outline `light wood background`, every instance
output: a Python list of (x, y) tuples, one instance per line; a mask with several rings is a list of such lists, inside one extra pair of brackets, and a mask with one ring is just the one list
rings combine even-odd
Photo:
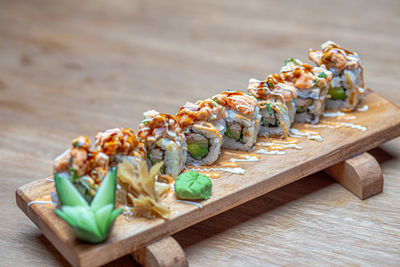
[[(292, 56), (305, 60), (308, 48), (318, 48), (321, 43), (330, 39), (358, 52), (364, 62), (367, 86), (399, 105), (400, 99), (398, 80), (400, 65), (400, 1), (225, 1), (135, 1), (131, 0), (55, 1), (38, 1), (0, 0), (0, 265), (54, 266), (68, 264), (15, 204), (14, 193), (17, 186), (51, 175), (52, 159), (65, 150), (76, 135), (94, 136), (98, 131), (113, 127), (135, 127), (142, 118), (141, 113), (152, 108), (173, 114), (186, 101), (207, 97), (227, 88), (244, 89), (250, 77), (261, 78), (266, 74), (278, 71), (283, 60)], [(400, 138), (371, 151), (382, 165), (385, 178), (384, 193), (362, 202), (321, 172), (238, 207), (174, 235), (185, 250), (191, 266), (202, 266), (207, 264), (240, 266), (334, 264), (357, 265), (396, 265), (400, 259)], [(134, 263), (128, 256), (110, 264), (117, 266), (128, 266)]]

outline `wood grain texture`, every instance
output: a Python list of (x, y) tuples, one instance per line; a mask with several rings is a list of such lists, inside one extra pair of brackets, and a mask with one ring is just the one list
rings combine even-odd
[(324, 171), (342, 185), (362, 200), (382, 192), (384, 181), (383, 174), (378, 162), (376, 161), (374, 157), (367, 153), (363, 153), (352, 157), (342, 162), (325, 169)]
[[(134, 1), (128, 0), (96, 1), (0, 0), (0, 191), (2, 215), (0, 219), (0, 265), (13, 266), (17, 265), (44, 266), (67, 265), (66, 261), (16, 206), (14, 194), (17, 187), (49, 175), (53, 159), (64, 150), (75, 136), (82, 134), (92, 136), (101, 130), (122, 125), (135, 128), (141, 119), (137, 114), (152, 108), (173, 114), (186, 100), (194, 100), (215, 94), (226, 88), (245, 88), (249, 77), (261, 78), (268, 73), (276, 72), (285, 58), (293, 56), (306, 61), (306, 51), (330, 39), (358, 52), (364, 62), (367, 86), (399, 105), (400, 97), (398, 90), (400, 6), (397, 0), (347, 1), (265, 1), (260, 0), (240, 1)], [(254, 200), (174, 235), (184, 248), (191, 266), (202, 266), (210, 262), (219, 265), (241, 266), (251, 264), (255, 266), (276, 265), (393, 265), (400, 260), (400, 240), (398, 231), (400, 207), (398, 196), (400, 189), (400, 140), (396, 139), (373, 150), (372, 154), (381, 165), (385, 179), (384, 192), (362, 202), (322, 173), (314, 175)], [(110, 265), (127, 266), (134, 264), (130, 257), (124, 257)]]
[[(54, 183), (46, 179), (38, 180), (19, 188), (16, 193), (18, 205), (41, 230), (68, 261), (75, 266), (99, 266), (121, 257), (146, 245), (153, 241), (160, 239), (250, 200), (296, 181), (306, 176), (325, 169), (343, 160), (375, 147), (387, 141), (400, 135), (400, 108), (373, 92), (367, 92), (363, 104), (369, 106), (367, 111), (352, 111), (352, 124), (366, 126), (366, 131), (343, 127), (334, 129), (330, 128), (316, 128), (323, 139), (323, 143), (305, 138), (299, 140), (300, 150), (287, 150), (285, 155), (260, 155), (260, 160), (256, 162), (243, 162), (238, 166), (247, 171), (244, 175), (222, 172), (221, 178), (212, 180), (213, 187), (211, 198), (206, 201), (201, 201), (202, 208), (177, 202), (174, 193), (162, 200), (172, 211), (167, 221), (161, 219), (153, 220), (138, 218), (128, 221), (122, 216), (118, 216), (109, 239), (103, 243), (95, 245), (89, 245), (77, 241), (66, 223), (56, 216), (52, 208), (39, 204), (27, 205), (32, 201), (49, 196), (54, 189)], [(219, 162), (228, 162), (232, 158), (237, 158), (243, 152), (223, 150), (216, 164), (218, 166)], [(359, 169), (370, 163), (364, 157), (349, 159), (348, 168), (354, 167)], [(309, 125), (295, 123), (292, 128), (303, 130), (313, 126)], [(326, 124), (333, 118), (325, 118), (320, 121), (319, 126)], [(345, 177), (346, 181), (352, 178), (345, 167), (344, 173), (350, 177)], [(257, 145), (253, 153), (264, 147)]]
[(135, 260), (143, 266), (146, 267), (187, 267), (188, 263), (184, 251), (174, 238), (169, 236), (150, 244), (132, 253), (131, 253)]

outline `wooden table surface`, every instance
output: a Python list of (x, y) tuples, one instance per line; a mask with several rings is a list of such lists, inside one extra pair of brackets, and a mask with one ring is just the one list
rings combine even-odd
[[(21, 211), (16, 207), (14, 193), (17, 186), (51, 175), (52, 159), (69, 147), (71, 139), (79, 135), (94, 136), (98, 131), (121, 126), (136, 129), (144, 111), (154, 109), (167, 113), (175, 113), (185, 102), (207, 97), (226, 89), (246, 89), (249, 77), (262, 78), (267, 74), (278, 71), (283, 60), (292, 56), (306, 61), (308, 48), (318, 48), (321, 43), (330, 39), (358, 52), (364, 62), (366, 85), (400, 106), (398, 78), (400, 66), (400, 1), (350, 1), (210, 1), (136, 1), (130, 0), (56, 1), (46, 0), (40, 1), (0, 0), (0, 198), (0, 266), (51, 266), (68, 264)], [(400, 260), (400, 138), (371, 151), (382, 166), (385, 178), (384, 192), (362, 202), (324, 174), (319, 173), (282, 188), (173, 235), (184, 248), (191, 266), (203, 266), (207, 264), (239, 266), (286, 265), (397, 265)], [(135, 264), (129, 256), (109, 264), (116, 266), (130, 266)]]

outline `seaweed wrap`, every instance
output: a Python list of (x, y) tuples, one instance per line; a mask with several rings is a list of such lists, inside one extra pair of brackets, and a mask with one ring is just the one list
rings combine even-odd
[(222, 146), (223, 148), (247, 151), (251, 151), (257, 139), (260, 128), (261, 116), (259, 113), (259, 109), (256, 98), (240, 91), (226, 91), (213, 97), (212, 99), (221, 105), (225, 107), (225, 115), (226, 129), (223, 138)]
[(325, 107), (325, 100), (331, 79), (332, 79), (332, 73), (324, 68), (320, 67), (311, 67), (310, 65), (303, 63), (297, 59), (289, 58), (291, 59), (286, 60), (280, 71), (280, 75), (285, 82), (294, 86), (297, 90), (297, 97), (294, 99), (296, 108), (295, 122), (309, 123), (314, 124), (318, 123), (323, 111)]
[(97, 133), (95, 139), (96, 149), (101, 152), (105, 154), (109, 157), (111, 167), (115, 166), (119, 163), (121, 163), (126, 159), (131, 161), (135, 161), (142, 160), (146, 159), (146, 152), (145, 147), (143, 143), (137, 140), (136, 136), (133, 130), (129, 128), (116, 128)]
[(293, 123), (296, 111), (295, 104), (295, 99), (297, 95), (297, 91), (294, 86), (284, 82), (282, 78), (279, 74), (273, 74), (268, 76), (266, 80), (262, 81), (254, 79), (250, 79), (248, 89), (249, 93), (258, 100), (258, 104), (262, 118), (259, 136), (266, 137), (270, 136), (287, 137), (291, 124)]
[(90, 203), (108, 171), (109, 163), (109, 157), (105, 154), (99, 151), (92, 150), (89, 139), (85, 136), (80, 136), (72, 141), (72, 148), (67, 150), (54, 160), (53, 170), (61, 177), (70, 180), (86, 200)]
[(363, 68), (359, 57), (357, 53), (346, 50), (331, 41), (328, 41), (321, 45), (322, 51), (316, 50), (309, 50), (309, 58), (319, 66), (325, 67), (327, 69), (332, 72), (333, 76), (329, 89), (326, 104), (327, 109), (341, 109), (345, 111), (351, 111), (357, 108), (363, 98), (363, 95), (365, 91), (364, 87)]
[(207, 99), (205, 100), (200, 100), (195, 103), (188, 102), (181, 108), (179, 110), (176, 116), (177, 120), (178, 120), (186, 139), (187, 153), (186, 163), (197, 165), (211, 165), (218, 159), (221, 149), (222, 141), (222, 137), (225, 131), (225, 108), (212, 99)]
[(139, 141), (143, 142), (147, 151), (147, 161), (149, 168), (162, 160), (164, 164), (160, 172), (176, 178), (184, 167), (186, 160), (186, 146), (185, 137), (177, 120), (174, 115), (165, 114), (152, 110), (151, 110), (144, 113), (144, 119), (139, 126), (139, 130), (137, 134)]

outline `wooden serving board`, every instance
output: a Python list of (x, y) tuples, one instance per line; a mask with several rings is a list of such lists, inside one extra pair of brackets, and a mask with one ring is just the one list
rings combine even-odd
[[(76, 240), (72, 231), (66, 223), (56, 216), (51, 205), (35, 204), (28, 206), (29, 202), (48, 196), (54, 189), (54, 183), (47, 179), (41, 179), (20, 187), (16, 193), (17, 204), (70, 263), (75, 266), (96, 266), (104, 264), (134, 251), (154, 241), (170, 235), (201, 221), (232, 208), (252, 199), (343, 161), (350, 157), (369, 150), (400, 135), (400, 108), (373, 92), (369, 91), (362, 105), (368, 105), (368, 111), (357, 111), (347, 114), (355, 118), (346, 117), (338, 118), (324, 118), (320, 125), (326, 125), (335, 121), (347, 122), (364, 126), (368, 129), (364, 131), (347, 127), (342, 127), (333, 129), (328, 127), (310, 128), (310, 125), (294, 124), (293, 129), (318, 131), (324, 142), (319, 142), (305, 138), (301, 138), (298, 144), (303, 150), (287, 149), (285, 155), (260, 155), (260, 162), (240, 162), (240, 166), (247, 172), (243, 175), (221, 172), (221, 178), (212, 180), (213, 186), (211, 199), (201, 202), (203, 208), (175, 201), (175, 194), (171, 194), (163, 200), (170, 206), (171, 211), (170, 220), (137, 218), (129, 221), (123, 216), (119, 216), (114, 226), (111, 236), (106, 242), (96, 245), (86, 244)], [(225, 150), (218, 162), (227, 161), (231, 158), (239, 158), (240, 152), (229, 151), (237, 155), (228, 154)], [(265, 147), (256, 147), (255, 151), (261, 148), (266, 149)]]

